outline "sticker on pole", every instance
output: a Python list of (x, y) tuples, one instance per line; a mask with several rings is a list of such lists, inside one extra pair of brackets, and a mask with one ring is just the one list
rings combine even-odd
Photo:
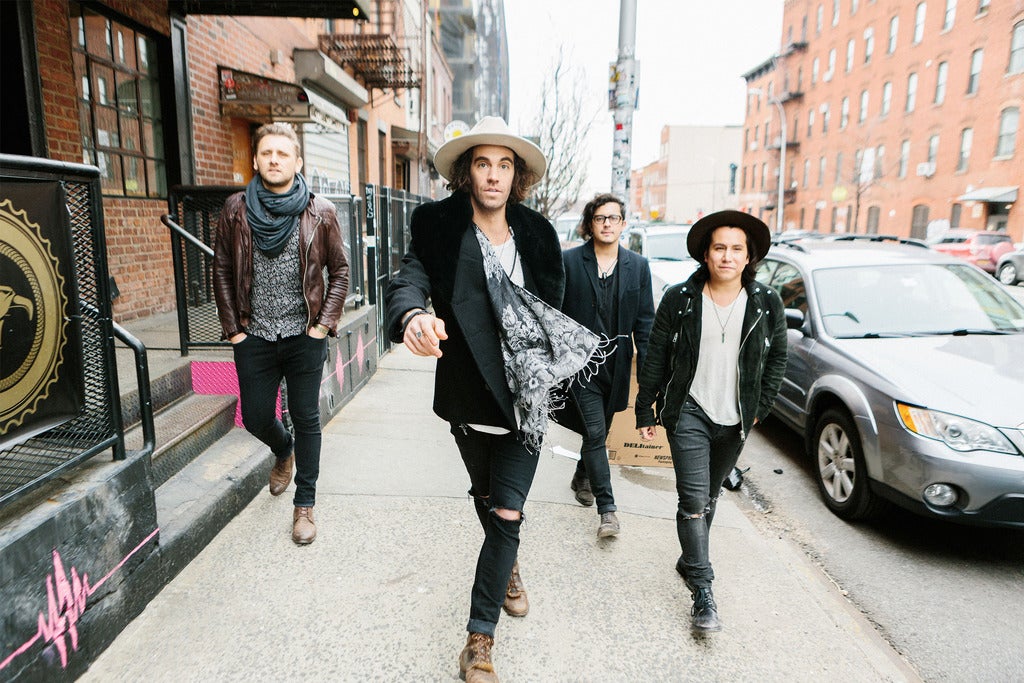
[(458, 120), (453, 120), (445, 126), (443, 133), (444, 141), (446, 142), (463, 135), (469, 131), (469, 126), (464, 121)]

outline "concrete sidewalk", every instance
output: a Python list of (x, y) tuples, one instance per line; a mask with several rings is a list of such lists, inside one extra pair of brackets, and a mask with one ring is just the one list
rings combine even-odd
[[(457, 657), (464, 643), (470, 591), (481, 532), (466, 491), (469, 482), (446, 424), (430, 412), (434, 361), (414, 357), (401, 346), (382, 360), (375, 376), (325, 429), (317, 509), (318, 539), (311, 546), (299, 548), (290, 542), (291, 491), (277, 499), (262, 493), (160, 593), (81, 679), (86, 681), (301, 680), (457, 681)], [(580, 438), (555, 426), (550, 432), (527, 507), (519, 559), (532, 608), (523, 619), (501, 618), (493, 657), (501, 681), (683, 681), (784, 680), (905, 681), (919, 678), (810, 561), (786, 540), (763, 536), (736, 504), (739, 493), (723, 493), (711, 542), (723, 632), (707, 638), (693, 637), (689, 628), (689, 595), (673, 567), (679, 551), (674, 527), (675, 493), (671, 469), (613, 467), (613, 484), (623, 529), (619, 538), (598, 542), (596, 509), (578, 506), (568, 486), (575, 462), (550, 452), (552, 445), (578, 450)]]

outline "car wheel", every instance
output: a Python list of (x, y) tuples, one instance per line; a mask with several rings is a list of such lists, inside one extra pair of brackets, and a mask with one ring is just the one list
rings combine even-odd
[(1005, 285), (1014, 285), (1018, 280), (1018, 275), (1017, 270), (1013, 263), (1008, 261), (1001, 266), (998, 272), (997, 276), (1000, 282)]
[(865, 519), (875, 515), (883, 503), (870, 489), (864, 458), (857, 430), (846, 412), (835, 409), (827, 409), (817, 421), (811, 446), (819, 475), (816, 480), (825, 505), (840, 518), (850, 520)]

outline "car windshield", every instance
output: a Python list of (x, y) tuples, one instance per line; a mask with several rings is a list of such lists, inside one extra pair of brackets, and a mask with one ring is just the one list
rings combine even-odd
[(679, 233), (648, 234), (647, 239), (645, 256), (651, 260), (668, 260), (681, 261), (689, 258), (686, 246), (686, 233)]
[(970, 267), (953, 264), (903, 264), (888, 266), (824, 268), (813, 274), (818, 307), (828, 334), (838, 338), (864, 338), (896, 336), (1024, 333), (1024, 307), (987, 276)]

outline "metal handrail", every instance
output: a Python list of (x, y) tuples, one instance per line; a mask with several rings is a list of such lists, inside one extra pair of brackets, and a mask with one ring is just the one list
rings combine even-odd
[(172, 219), (170, 214), (165, 214), (160, 217), (161, 222), (171, 230), (198, 248), (210, 258), (214, 258), (214, 250), (179, 225)]
[(140, 417), (143, 434), (143, 448), (136, 453), (144, 457), (152, 455), (155, 449), (155, 427), (150, 385), (147, 351), (144, 344), (116, 322), (111, 320), (114, 334), (117, 338), (132, 349), (135, 355)]

